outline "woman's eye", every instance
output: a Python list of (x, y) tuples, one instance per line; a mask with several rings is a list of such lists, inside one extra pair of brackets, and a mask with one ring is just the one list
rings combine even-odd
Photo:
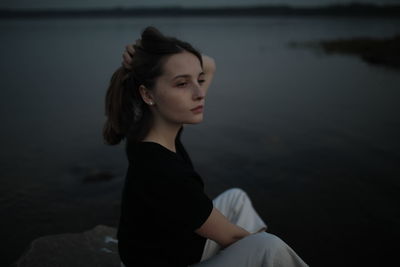
[(182, 87), (186, 85), (188, 83), (185, 82), (177, 84), (178, 87)]
[[(183, 87), (187, 86), (188, 82), (180, 82), (182, 83), (178, 83), (177, 86), (179, 87)], [(203, 79), (202, 80), (198, 80), (199, 83), (201, 84), (206, 81)]]

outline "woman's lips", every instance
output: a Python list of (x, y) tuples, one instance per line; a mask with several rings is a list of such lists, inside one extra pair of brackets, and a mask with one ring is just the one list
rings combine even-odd
[(193, 109), (190, 110), (195, 113), (199, 113), (203, 112), (203, 106), (201, 105)]

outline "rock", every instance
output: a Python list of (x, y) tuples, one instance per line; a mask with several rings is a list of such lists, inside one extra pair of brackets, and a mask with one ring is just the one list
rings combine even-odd
[(97, 225), (96, 227), (88, 231), (81, 233), (69, 233), (46, 236), (35, 239), (26, 251), (17, 262), (12, 265), (14, 267), (77, 267), (83, 266), (88, 267), (120, 267), (121, 263), (118, 252), (115, 228), (103, 225)]

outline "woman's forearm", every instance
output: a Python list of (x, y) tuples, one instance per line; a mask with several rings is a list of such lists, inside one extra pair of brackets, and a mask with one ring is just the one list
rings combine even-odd
[(203, 66), (203, 72), (204, 70), (205, 74), (214, 73), (216, 69), (216, 65), (215, 60), (211, 57), (204, 54), (202, 54)]
[(216, 64), (214, 59), (204, 54), (202, 54), (203, 68), (203, 69), (205, 76), (205, 81), (203, 85), (205, 89), (209, 89), (208, 88), (210, 85), (213, 78), (214, 74), (216, 70)]
[(225, 249), (226, 248), (237, 241), (251, 234), (251, 233), (246, 230), (243, 228), (239, 226), (235, 225), (236, 232), (231, 238), (227, 244), (221, 246), (221, 249)]

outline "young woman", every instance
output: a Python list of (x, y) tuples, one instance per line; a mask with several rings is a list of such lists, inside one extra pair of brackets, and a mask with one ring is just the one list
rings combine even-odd
[(124, 59), (123, 64), (113, 75), (106, 95), (106, 112), (107, 120), (104, 126), (103, 133), (106, 144), (115, 145), (126, 139), (126, 152), (129, 163), (122, 195), (121, 212), (117, 235), (119, 252), (122, 266), (161, 266), (165, 267), (210, 266), (255, 266), (307, 266), (289, 246), (276, 236), (265, 232), (267, 226), (254, 209), (248, 195), (240, 188), (231, 188), (212, 200), (205, 194), (203, 180), (196, 172), (191, 160), (180, 139), (184, 124), (196, 124), (202, 122), (206, 94), (212, 80), (216, 67), (213, 59), (200, 53), (188, 43), (165, 35), (153, 27), (146, 27), (134, 45), (128, 45), (123, 55)]

